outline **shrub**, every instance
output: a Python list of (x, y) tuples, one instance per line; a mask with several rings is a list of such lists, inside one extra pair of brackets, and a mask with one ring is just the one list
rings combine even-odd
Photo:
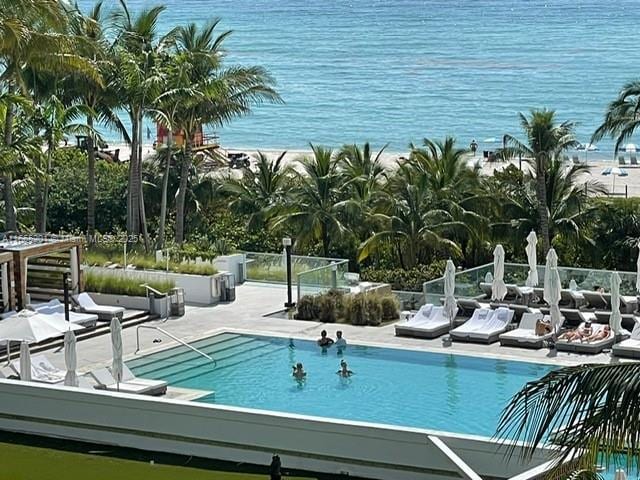
[(407, 270), (401, 268), (389, 269), (380, 269), (372, 267), (361, 270), (361, 277), (363, 281), (386, 283), (390, 284), (393, 290), (414, 291), (418, 292), (422, 290), (424, 282), (443, 276), (446, 260), (440, 260), (427, 265), (420, 265)]
[(399, 318), (400, 305), (398, 299), (394, 296), (384, 296), (380, 298), (380, 302), (382, 311), (382, 320), (386, 321), (393, 320)]
[(359, 293), (349, 297), (346, 303), (346, 314), (345, 316), (348, 322), (354, 325), (367, 325), (366, 309), (365, 294)]
[(167, 280), (157, 281), (147, 281), (137, 278), (121, 275), (101, 274), (90, 272), (84, 273), (85, 290), (98, 293), (133, 296), (146, 296), (146, 290), (143, 284), (146, 284), (155, 289), (161, 292), (166, 292), (175, 287), (175, 282)]
[(379, 326), (382, 322), (382, 317), (383, 311), (381, 303), (381, 296), (375, 295), (366, 295), (366, 325)]
[(318, 313), (316, 309), (315, 303), (315, 299), (313, 295), (306, 295), (301, 297), (297, 305), (297, 311), (294, 317), (300, 320), (314, 320), (318, 318)]
[(314, 308), (318, 314), (318, 320), (325, 323), (335, 323), (337, 320), (338, 310), (337, 301), (337, 297), (328, 294), (326, 295), (321, 295), (317, 296), (314, 300)]

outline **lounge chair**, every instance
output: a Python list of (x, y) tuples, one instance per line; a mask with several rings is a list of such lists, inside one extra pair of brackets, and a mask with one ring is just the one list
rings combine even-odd
[(499, 335), (499, 340), (501, 345), (537, 349), (545, 347), (545, 342), (552, 338), (553, 333), (538, 335), (535, 333), (537, 321), (550, 321), (549, 315), (545, 316), (541, 313), (525, 313), (522, 317), (518, 328), (506, 332)]
[(618, 164), (622, 166), (626, 166), (627, 165), (625, 161), (625, 159), (623, 155), (619, 155), (618, 158)]
[(110, 321), (114, 316), (121, 320), (125, 309), (120, 307), (105, 305), (97, 305), (88, 293), (81, 293), (72, 297), (73, 301), (77, 304), (81, 312), (97, 315), (99, 320)]
[(590, 308), (599, 309), (609, 309), (610, 297), (609, 295), (609, 301), (606, 294), (595, 291), (581, 291), (582, 295)]
[[(405, 322), (401, 322), (395, 325), (395, 334), (398, 336), (407, 336), (430, 339), (438, 337), (448, 332), (451, 324), (450, 320), (445, 317), (443, 313), (444, 308), (440, 306), (434, 306), (429, 312), (428, 316), (418, 313), (412, 318)], [(457, 316), (457, 308), (456, 313)]]
[(491, 299), (492, 295), (492, 283), (482, 282), (478, 285), (488, 299)]
[(128, 383), (133, 384), (146, 386), (152, 389), (150, 393), (152, 395), (164, 395), (166, 392), (168, 384), (166, 381), (136, 377), (127, 366), (126, 364), (123, 364), (123, 373), (122, 380)]
[(154, 387), (137, 383), (132, 383), (124, 381), (118, 382), (114, 378), (109, 370), (105, 367), (101, 367), (90, 372), (91, 374), (98, 384), (95, 388), (111, 391), (117, 391), (125, 393), (129, 393), (153, 395)]
[(613, 356), (640, 359), (640, 322), (636, 322), (631, 333), (630, 338), (624, 340), (612, 346), (612, 350)]
[[(596, 354), (600, 353), (605, 349), (610, 348), (615, 342), (615, 336), (611, 330), (608, 337), (600, 340), (590, 342), (574, 341), (569, 342), (567, 339), (558, 339), (555, 344), (557, 351), (566, 352), (570, 352), (592, 354)], [(605, 324), (591, 323), (592, 330), (592, 334), (598, 333), (601, 330), (606, 326)], [(582, 328), (585, 324), (581, 324), (578, 328)]]
[[(60, 318), (65, 319), (64, 305), (59, 300), (55, 299), (46, 303), (38, 305), (34, 307), (37, 312), (48, 315), (56, 316)], [(69, 321), (88, 328), (96, 326), (99, 315), (74, 312), (70, 310), (69, 313)]]
[(637, 158), (635, 154), (631, 154), (630, 157), (630, 164), (633, 165), (637, 166), (638, 164)]
[(497, 341), (500, 334), (504, 333), (512, 320), (515, 311), (502, 307), (495, 310), (483, 309), (476, 310), (471, 318), (466, 322), (450, 332), (452, 339), (458, 341), (477, 342), (490, 344)]
[(471, 317), (476, 309), (490, 309), (490, 304), (481, 302), (476, 299), (472, 298), (459, 298), (456, 300), (459, 310), (466, 316)]
[[(31, 380), (40, 383), (55, 384), (59, 384), (64, 382), (66, 371), (55, 367), (43, 354), (31, 356)], [(19, 358), (11, 363), (11, 367), (18, 376), (20, 373), (20, 367)]]

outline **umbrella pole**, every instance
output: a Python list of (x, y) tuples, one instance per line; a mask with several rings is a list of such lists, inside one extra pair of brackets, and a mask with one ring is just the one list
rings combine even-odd
[(7, 362), (6, 364), (7, 366), (10, 365), (11, 360), (10, 357), (10, 340), (7, 340), (6, 346), (7, 356)]
[(615, 194), (615, 183), (616, 175), (613, 175), (613, 179), (612, 194)]

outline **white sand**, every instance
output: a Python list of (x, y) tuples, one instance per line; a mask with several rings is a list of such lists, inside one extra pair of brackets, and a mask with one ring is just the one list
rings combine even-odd
[[(633, 167), (627, 166), (622, 168), (628, 173), (627, 177), (615, 177), (615, 196), (640, 197), (640, 167)], [(592, 176), (601, 182), (611, 191), (613, 184), (613, 176), (604, 176), (600, 173), (606, 168), (617, 166), (617, 162), (600, 159), (588, 160)], [(470, 162), (480, 161), (484, 175), (493, 175), (494, 171), (503, 169), (509, 164), (505, 162), (499, 162), (487, 163), (481, 156), (469, 157)], [(408, 156), (408, 152), (402, 153), (385, 151), (381, 157), (384, 165), (388, 168), (393, 168), (400, 156)], [(311, 155), (311, 150), (288, 150), (283, 160), (287, 163), (294, 163), (302, 157)], [(110, 144), (110, 150), (120, 148), (120, 161), (129, 159), (130, 151), (128, 144)], [(253, 157), (257, 154), (257, 150), (228, 148), (221, 151), (226, 152), (245, 152)], [(282, 150), (265, 149), (260, 151), (270, 157), (275, 158), (282, 153)], [(145, 157), (153, 154), (154, 150), (152, 144), (144, 144), (142, 153)], [(224, 168), (222, 174), (229, 172), (235, 173), (240, 172)], [(518, 160), (510, 163), (518, 165)], [(525, 161), (522, 168), (527, 168)]]

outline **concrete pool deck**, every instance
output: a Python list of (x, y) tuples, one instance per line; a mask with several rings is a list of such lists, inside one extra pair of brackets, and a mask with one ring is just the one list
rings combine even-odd
[[(334, 338), (336, 330), (342, 330), (345, 338), (348, 342), (449, 353), (498, 358), (568, 366), (586, 363), (610, 363), (619, 361), (608, 353), (589, 355), (557, 352), (549, 349), (532, 350), (523, 348), (503, 347), (498, 343), (489, 345), (455, 342), (449, 347), (444, 347), (441, 339), (429, 340), (395, 336), (393, 324), (377, 327), (366, 327), (343, 324), (325, 324), (318, 322), (292, 320), (263, 316), (282, 309), (286, 296), (285, 286), (248, 282), (237, 287), (237, 300), (231, 303), (208, 307), (186, 307), (185, 316), (164, 321), (153, 321), (145, 324), (159, 327), (187, 342), (220, 332), (226, 329), (308, 339), (317, 339), (324, 328)], [(85, 373), (96, 367), (110, 364), (112, 357), (110, 336), (104, 335), (77, 343), (78, 373)], [(141, 351), (136, 354), (136, 327), (123, 329), (124, 360), (179, 344), (158, 331), (144, 328), (139, 330)], [(61, 369), (65, 368), (63, 351), (45, 353), (52, 363)], [(154, 338), (162, 341), (154, 344)]]

